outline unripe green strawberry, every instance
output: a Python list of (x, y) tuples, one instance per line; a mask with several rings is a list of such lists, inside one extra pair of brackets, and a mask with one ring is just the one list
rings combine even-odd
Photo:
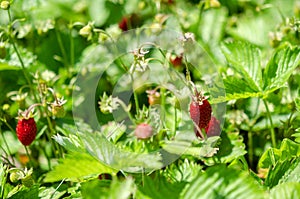
[(146, 139), (152, 136), (153, 135), (153, 131), (151, 126), (150, 125), (146, 123), (141, 123), (143, 124), (139, 124), (136, 128), (134, 132), (135, 136), (140, 139)]
[(11, 173), (10, 174), (10, 181), (13, 183), (15, 183), (19, 181), (21, 177), (19, 172), (15, 171)]
[(220, 135), (221, 131), (220, 124), (219, 120), (218, 120), (213, 116), (212, 116), (210, 121), (208, 125), (205, 130), (206, 131), (207, 137), (218, 136)]
[(34, 181), (31, 174), (30, 175), (26, 175), (23, 179), (22, 177), (22, 181), (21, 179), (23, 185), (27, 187), (31, 187), (34, 183)]
[(51, 109), (53, 116), (57, 117), (58, 118), (64, 117), (65, 115), (65, 111), (64, 106), (61, 106), (52, 104), (52, 109)]
[(37, 129), (36, 124), (34, 118), (27, 118), (29, 119), (24, 118), (20, 118), (18, 121), (17, 127), (16, 128), (17, 136), (20, 142), (25, 146), (27, 146), (31, 144), (35, 138), (36, 136)]

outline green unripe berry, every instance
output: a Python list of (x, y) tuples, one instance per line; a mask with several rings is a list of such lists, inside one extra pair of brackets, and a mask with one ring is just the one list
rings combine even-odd
[(31, 187), (34, 183), (32, 176), (33, 175), (28, 175), (23, 178), (22, 179), (22, 184), (27, 187)]

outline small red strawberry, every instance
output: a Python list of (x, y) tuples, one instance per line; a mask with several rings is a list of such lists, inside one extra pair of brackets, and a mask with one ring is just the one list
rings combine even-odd
[(124, 17), (123, 17), (121, 21), (120, 21), (118, 25), (121, 30), (126, 31), (128, 30), (128, 18)]
[(36, 136), (37, 129), (36, 124), (34, 118), (27, 118), (29, 119), (24, 118), (20, 118), (18, 121), (17, 127), (16, 128), (17, 136), (20, 142), (25, 146), (27, 146), (31, 144), (35, 138)]
[(127, 17), (123, 17), (119, 23), (118, 24), (119, 28), (123, 31), (126, 31), (130, 29), (138, 27), (140, 24), (140, 17), (136, 14), (135, 13), (131, 14), (131, 15)]
[(142, 124), (139, 124), (136, 128), (134, 132), (135, 136), (140, 139), (146, 139), (152, 136), (153, 135), (153, 131), (151, 126), (149, 124), (145, 123), (140, 123)]
[(178, 67), (182, 65), (182, 59), (183, 59), (182, 55), (178, 56), (172, 56), (170, 57), (170, 61), (174, 67)]
[(196, 136), (199, 137), (203, 138), (202, 133), (198, 131), (207, 128), (208, 125), (211, 119), (212, 108), (209, 102), (202, 94), (195, 91), (195, 97), (194, 95), (193, 100), (190, 104), (190, 116), (194, 122), (197, 126), (195, 129)]
[(205, 129), (207, 136), (207, 137), (218, 136), (220, 135), (221, 131), (220, 124), (219, 120), (218, 120), (213, 116), (212, 116), (210, 121), (208, 125)]

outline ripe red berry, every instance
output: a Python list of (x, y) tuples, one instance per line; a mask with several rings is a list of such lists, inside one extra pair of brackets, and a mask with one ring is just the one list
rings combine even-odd
[(205, 130), (206, 131), (207, 137), (218, 136), (220, 135), (221, 131), (220, 124), (219, 120), (218, 120), (213, 116), (212, 116), (210, 121), (208, 125)]
[(170, 57), (170, 61), (174, 67), (178, 67), (182, 65), (182, 59), (183, 59), (182, 55), (178, 56), (172, 56)]
[(150, 125), (146, 123), (141, 123), (143, 124), (139, 124), (136, 128), (134, 132), (135, 136), (140, 139), (146, 139), (152, 136), (153, 135), (153, 131), (151, 126)]
[(140, 24), (140, 17), (136, 14), (135, 13), (131, 14), (131, 15), (127, 17), (123, 17), (119, 23), (118, 24), (119, 28), (123, 31), (126, 31), (130, 29), (138, 27)]
[(34, 118), (28, 118), (30, 119), (21, 118), (23, 119), (19, 119), (18, 122), (16, 129), (17, 135), (18, 138), (21, 143), (26, 146), (30, 145), (32, 143), (36, 136), (37, 129), (36, 124)]
[[(207, 99), (203, 99), (202, 101), (192, 101), (190, 104), (190, 116), (196, 125), (198, 125), (199, 130), (204, 129), (208, 126), (210, 119), (211, 121), (211, 116), (212, 110), (211, 106)], [(195, 132), (197, 137), (202, 137), (200, 132), (199, 132), (197, 128), (196, 128)]]
[(128, 30), (128, 19), (125, 17), (123, 17), (121, 21), (120, 21), (118, 25), (121, 30), (126, 31)]

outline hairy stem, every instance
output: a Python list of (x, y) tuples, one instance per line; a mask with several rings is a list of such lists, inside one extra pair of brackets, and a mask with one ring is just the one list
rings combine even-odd
[(267, 101), (264, 99), (263, 100), (264, 104), (266, 109), (268, 118), (269, 118), (270, 124), (271, 137), (272, 143), (272, 145), (275, 149), (276, 147), (276, 137), (273, 124), (272, 117), (270, 111), (268, 107)]

